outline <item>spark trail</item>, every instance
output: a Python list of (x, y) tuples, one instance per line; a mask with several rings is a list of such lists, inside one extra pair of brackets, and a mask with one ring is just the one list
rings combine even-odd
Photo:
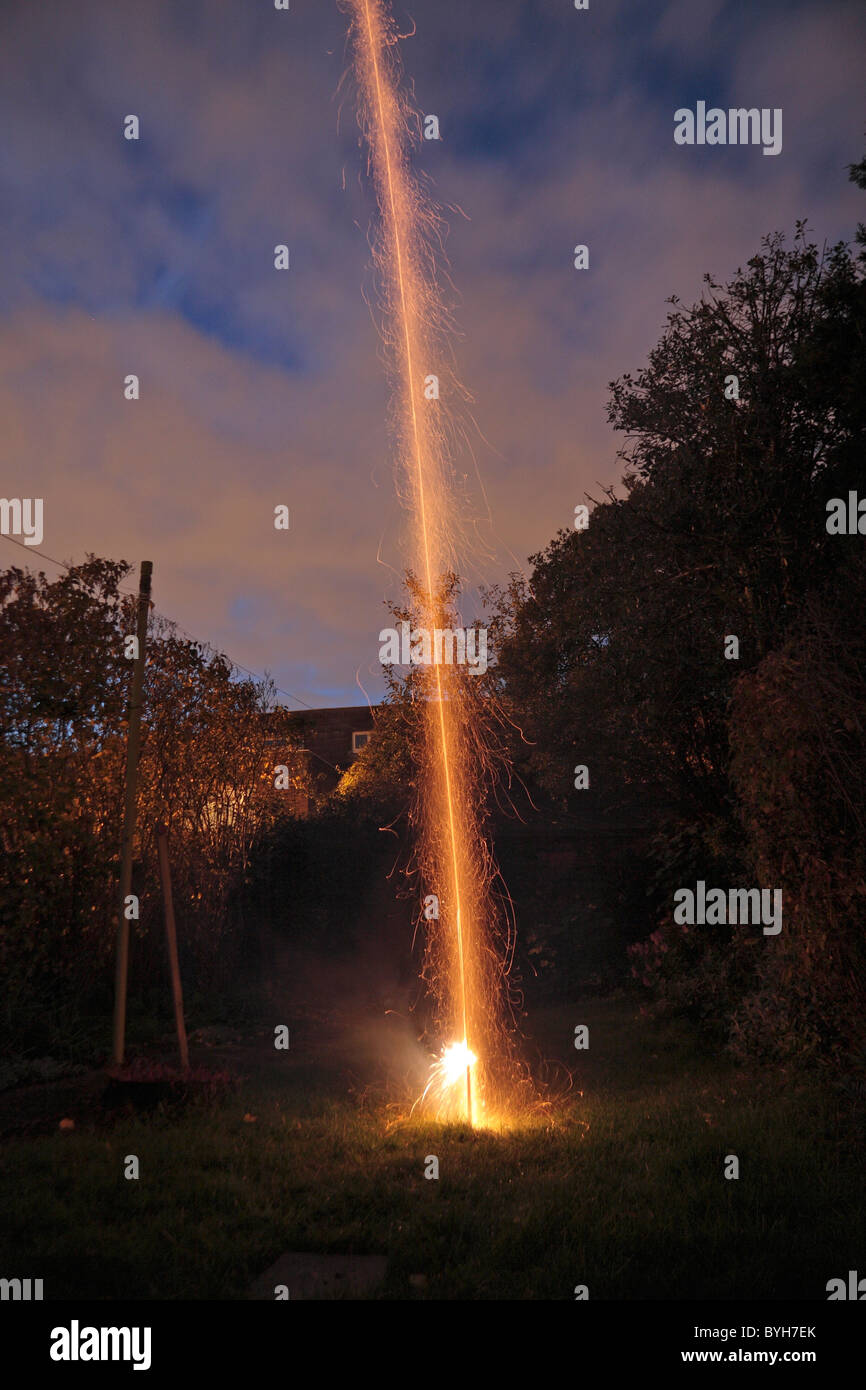
[[(407, 154), (416, 118), (400, 89), (395, 29), (381, 0), (340, 0), (350, 17), (360, 101), (359, 117), (381, 216), (375, 256), (382, 284), (383, 332), (394, 382), (393, 423), (399, 450), (398, 483), (412, 521), (411, 572), (421, 576), (412, 588), (417, 626), (431, 632), (449, 627), (452, 610), (449, 576), (454, 576), (458, 540), (463, 531), (451, 459), (454, 437), (442, 399), (425, 395), (424, 384), (435, 374), (442, 394), (460, 392), (453, 375), (448, 340), (449, 321), (436, 283), (437, 215), (412, 175)], [(471, 1125), (497, 1122), (503, 1114), (502, 1089), (494, 1081), (509, 1048), (504, 1029), (502, 993), (506, 968), (495, 941), (490, 903), (491, 857), (480, 828), (480, 770), (484, 757), (465, 671), (434, 659), (427, 673), (422, 709), (420, 830), (422, 870), (440, 901), (440, 919), (431, 923), (424, 968), (438, 1001), (438, 1026), (455, 1041), (444, 1047), (422, 1098), (440, 1117), (464, 1119)]]

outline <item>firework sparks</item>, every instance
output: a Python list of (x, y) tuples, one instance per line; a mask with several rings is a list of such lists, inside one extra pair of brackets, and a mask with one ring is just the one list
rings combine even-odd
[[(449, 321), (435, 280), (440, 222), (410, 170), (408, 150), (417, 119), (400, 90), (396, 33), (381, 0), (341, 0), (350, 17), (360, 101), (359, 117), (381, 214), (375, 257), (381, 280), (383, 333), (394, 384), (394, 427), (399, 453), (398, 487), (411, 519), (411, 574), (416, 626), (431, 631), (448, 627), (452, 608), (450, 578), (458, 569), (458, 542), (465, 532), (457, 500), (452, 461), (454, 435), (445, 402), (462, 394), (452, 370), (448, 339)], [(477, 700), (459, 666), (433, 661), (426, 673), (417, 756), (422, 763), (419, 860), (423, 876), (440, 901), (440, 917), (429, 926), (424, 973), (436, 997), (441, 1034), (462, 1040), (444, 1046), (421, 1100), (440, 1116), (485, 1124), (493, 1114), (496, 1079), (510, 1050), (503, 1022), (504, 954), (497, 946), (491, 908), (492, 859), (481, 829), (482, 777), (486, 754), (477, 718)]]

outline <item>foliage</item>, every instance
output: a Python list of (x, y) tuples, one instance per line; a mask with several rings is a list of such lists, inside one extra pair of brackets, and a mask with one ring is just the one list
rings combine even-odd
[[(91, 558), (54, 581), (16, 568), (0, 573), (0, 839), (0, 965), (5, 981), (2, 1028), (24, 1030), (36, 1046), (54, 1001), (103, 990), (109, 975), (118, 910), (117, 893), (126, 747), (126, 707), (133, 664), (124, 657), (124, 635), (134, 630), (135, 599), (120, 587), (131, 570), (125, 563)], [(224, 657), (181, 637), (171, 624), (152, 613), (149, 623), (133, 889), (141, 904), (135, 965), (140, 985), (163, 971), (162, 910), (156, 855), (157, 827), (168, 827), (174, 896), (186, 983), (190, 989), (231, 972), (243, 943), (242, 921), (229, 910), (248, 867), (253, 844), (280, 815), (280, 799), (273, 791), (273, 768), (293, 742), (284, 711), (275, 708), (270, 686), (236, 678)]]
[(731, 716), (732, 775), (757, 879), (783, 886), (784, 928), (773, 950), (760, 953), (754, 989), (733, 1012), (733, 1039), (738, 1052), (810, 1055), (861, 1052), (866, 1046), (866, 941), (863, 934), (866, 906), (866, 636), (862, 620), (866, 598), (866, 564), (858, 548), (830, 593), (810, 600), (786, 643), (739, 683)]

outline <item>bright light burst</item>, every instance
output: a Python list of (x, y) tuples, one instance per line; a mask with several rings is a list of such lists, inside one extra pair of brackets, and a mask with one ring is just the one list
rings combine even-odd
[[(464, 1040), (446, 1046), (437, 1060), (433, 1063), (425, 1089), (415, 1104), (429, 1111), (435, 1119), (449, 1120), (467, 1118), (462, 1105), (463, 1085), (467, 1076), (471, 1077), (473, 1068), (479, 1059)], [(476, 1106), (472, 1113), (472, 1124), (484, 1123), (480, 1107)]]
[(477, 1062), (477, 1058), (464, 1038), (463, 1042), (452, 1044), (446, 1048), (439, 1064), (445, 1084), (450, 1085), (460, 1080), (467, 1069)]

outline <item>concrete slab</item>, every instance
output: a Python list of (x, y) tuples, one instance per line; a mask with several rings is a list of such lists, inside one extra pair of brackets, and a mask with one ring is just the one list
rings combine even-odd
[(275, 1286), (287, 1286), (290, 1301), (305, 1300), (353, 1299), (372, 1293), (384, 1280), (388, 1260), (383, 1256), (330, 1255), (302, 1252), (286, 1252), (256, 1280), (249, 1292), (249, 1298), (256, 1300), (275, 1301)]

